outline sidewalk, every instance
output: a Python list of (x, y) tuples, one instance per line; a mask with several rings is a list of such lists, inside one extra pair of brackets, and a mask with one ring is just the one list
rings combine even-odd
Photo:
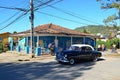
[[(111, 52), (113, 51), (110, 49), (109, 49), (105, 51), (101, 51), (103, 55), (104, 54), (115, 54)], [(119, 55), (120, 53), (120, 49), (118, 49), (116, 50)]]
[(45, 60), (43, 61), (48, 61), (56, 59), (55, 58), (55, 56), (51, 56), (50, 54), (43, 54), (39, 56), (34, 57), (36, 58), (31, 58), (31, 54), (19, 53), (16, 51), (8, 51), (4, 53), (1, 53), (0, 56), (0, 63), (3, 62), (39, 62)]
[[(4, 53), (1, 53), (0, 56), (0, 63), (4, 63), (15, 62), (39, 62), (43, 61), (41, 62), (55, 61), (55, 56), (51, 56), (50, 54), (42, 54), (39, 56), (34, 57), (36, 58), (31, 58), (31, 54), (26, 54), (22, 52), (12, 51), (8, 51)], [(117, 50), (118, 53), (111, 53), (111, 50), (110, 49), (106, 51), (101, 51), (102, 53), (102, 57), (105, 58), (117, 58), (115, 57), (119, 58), (118, 57), (120, 58), (120, 49)]]

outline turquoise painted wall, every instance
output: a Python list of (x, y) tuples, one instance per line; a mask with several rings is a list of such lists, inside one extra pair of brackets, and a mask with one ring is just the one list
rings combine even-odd
[(20, 39), (18, 44), (22, 50), (25, 50), (26, 42), (26, 38), (22, 38), (21, 41)]

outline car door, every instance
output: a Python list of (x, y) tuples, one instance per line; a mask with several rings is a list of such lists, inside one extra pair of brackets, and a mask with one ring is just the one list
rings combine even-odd
[(81, 59), (89, 59), (92, 53), (92, 51), (91, 47), (87, 46), (82, 46), (81, 49), (81, 54), (80, 52), (81, 56)]
[(86, 54), (87, 54), (85, 50), (87, 48), (84, 46), (82, 46), (80, 51), (79, 54), (79, 58), (81, 59), (85, 59), (86, 58)]
[(75, 53), (75, 58), (78, 59), (79, 59), (79, 54), (80, 48), (78, 46), (74, 46), (74, 53), (75, 51), (74, 55)]
[(85, 49), (85, 56), (86, 54), (85, 59), (90, 59), (91, 57), (92, 52), (92, 48), (88, 46), (86, 46)]

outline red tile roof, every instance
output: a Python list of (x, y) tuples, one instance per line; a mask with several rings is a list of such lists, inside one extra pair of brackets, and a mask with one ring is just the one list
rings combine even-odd
[[(90, 34), (81, 33), (74, 30), (72, 30), (62, 27), (61, 26), (50, 23), (48, 24), (40, 25), (34, 28), (34, 32), (37, 34), (41, 34), (39, 33), (44, 34), (59, 34), (68, 35), (72, 35), (85, 36), (94, 36)], [(26, 31), (18, 33), (18, 34), (22, 34), (20, 33), (24, 34), (28, 33), (31, 31), (29, 30)]]

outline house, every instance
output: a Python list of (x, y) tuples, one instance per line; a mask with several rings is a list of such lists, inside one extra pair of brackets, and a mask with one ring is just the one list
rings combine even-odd
[[(55, 42), (55, 46), (59, 49), (57, 50), (62, 49), (68, 49), (71, 44), (88, 44), (93, 46), (94, 48), (96, 44), (95, 41), (95, 36), (91, 34), (87, 34), (78, 32), (73, 30), (68, 29), (61, 26), (55, 24), (49, 23), (50, 24), (46, 24), (40, 25), (34, 28), (34, 45), (35, 47), (39, 47), (39, 46), (46, 50), (47, 48), (48, 50), (48, 45), (53, 42)], [(31, 46), (31, 42), (30, 38), (31, 40), (30, 34), (30, 30), (28, 30), (26, 31), (20, 32), (16, 34), (13, 34), (10, 36), (14, 37), (12, 36), (17, 36), (19, 40), (19, 41), (18, 45), (23, 49), (25, 49), (25, 47), (30, 46)], [(23, 37), (24, 38), (19, 38), (19, 37)]]
[(0, 42), (2, 42), (4, 44), (8, 44), (8, 39), (11, 33), (7, 32), (3, 33), (1, 33), (0, 36)]
[(120, 31), (118, 31), (116, 35), (116, 37), (120, 39)]

